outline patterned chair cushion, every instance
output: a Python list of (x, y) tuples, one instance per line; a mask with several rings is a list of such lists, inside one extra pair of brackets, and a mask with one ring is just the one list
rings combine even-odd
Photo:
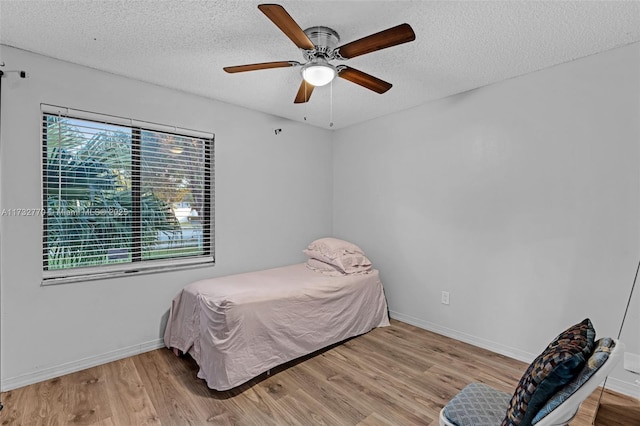
[(501, 426), (531, 426), (533, 419), (538, 412), (553, 395), (570, 381), (583, 366), (594, 345), (595, 331), (590, 320), (586, 319), (581, 322), (567, 329), (553, 340), (548, 346), (531, 364), (522, 377), (509, 403), (507, 411)]
[(593, 352), (587, 361), (585, 365), (578, 375), (552, 397), (536, 415), (531, 423), (534, 425), (540, 421), (577, 391), (607, 360), (611, 351), (615, 345), (613, 339), (607, 337), (601, 339), (596, 342)]
[(450, 422), (460, 426), (496, 426), (503, 420), (506, 408), (511, 397), (511, 394), (499, 391), (491, 387), (481, 383), (471, 383), (456, 395), (444, 408), (444, 415)]

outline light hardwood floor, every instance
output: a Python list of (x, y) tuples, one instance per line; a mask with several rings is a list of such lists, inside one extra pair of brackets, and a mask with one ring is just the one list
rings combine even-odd
[[(218, 392), (208, 389), (203, 381), (196, 378), (197, 367), (191, 358), (177, 358), (168, 349), (161, 349), (11, 391), (1, 394), (5, 409), (0, 414), (0, 425), (181, 425), (391, 425), (438, 425), (438, 411), (456, 393), (470, 381), (480, 381), (511, 392), (526, 367), (524, 363), (393, 320), (391, 327), (381, 328), (273, 370), (232, 391)], [(596, 422), (598, 426), (640, 426), (640, 401), (607, 391)], [(591, 426), (598, 394), (594, 393), (583, 405), (572, 426)]]

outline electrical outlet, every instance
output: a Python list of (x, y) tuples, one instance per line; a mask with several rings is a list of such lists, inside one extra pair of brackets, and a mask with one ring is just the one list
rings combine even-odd
[(447, 291), (442, 291), (441, 294), (441, 303), (447, 305), (451, 304), (450, 303), (449, 292)]
[(631, 372), (635, 373), (640, 374), (640, 355), (628, 352), (624, 352), (624, 369)]

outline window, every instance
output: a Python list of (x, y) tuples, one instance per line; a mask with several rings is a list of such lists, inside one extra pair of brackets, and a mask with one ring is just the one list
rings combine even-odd
[(71, 281), (148, 270), (180, 267), (213, 262), (213, 178), (212, 163), (214, 143), (212, 134), (168, 127), (150, 123), (42, 105), (43, 224), (43, 282)]

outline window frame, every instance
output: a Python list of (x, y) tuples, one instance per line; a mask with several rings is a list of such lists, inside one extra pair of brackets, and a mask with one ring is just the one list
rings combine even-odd
[[(41, 177), (40, 184), (42, 208), (42, 285), (48, 285), (126, 276), (134, 274), (163, 272), (200, 267), (210, 267), (215, 265), (215, 229), (214, 225), (215, 209), (215, 135), (211, 133), (125, 118), (46, 104), (41, 104), (40, 122), (41, 140)], [(89, 121), (98, 124), (106, 124), (126, 127), (132, 130), (132, 157), (130, 161), (132, 169), (132, 187), (138, 186), (138, 194), (132, 195), (134, 220), (140, 220), (141, 180), (141, 158), (134, 159), (134, 150), (141, 150), (141, 138), (133, 136), (134, 132), (138, 132), (138, 136), (145, 131), (156, 132), (183, 137), (196, 138), (203, 141), (205, 162), (203, 173), (204, 196), (202, 213), (203, 247), (204, 253), (196, 256), (181, 256), (158, 259), (145, 259), (136, 254), (127, 262), (70, 268), (47, 269), (48, 259), (47, 209), (48, 203), (46, 183), (47, 158), (46, 116), (52, 116)], [(143, 237), (132, 232), (132, 247), (140, 243)], [(138, 181), (133, 183), (136, 173)], [(136, 198), (138, 206), (136, 211)]]

